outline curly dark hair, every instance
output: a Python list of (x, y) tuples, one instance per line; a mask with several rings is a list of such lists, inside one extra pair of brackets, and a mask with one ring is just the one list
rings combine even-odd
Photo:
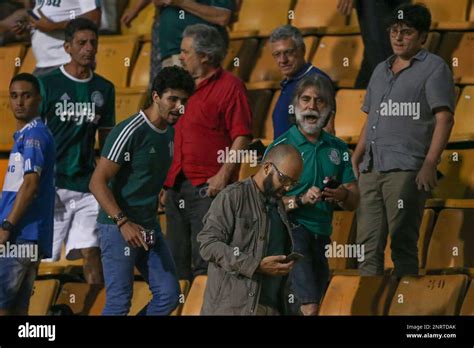
[(180, 67), (175, 66), (164, 68), (158, 73), (153, 82), (152, 87), (152, 92), (155, 91), (161, 98), (164, 92), (168, 89), (172, 89), (185, 91), (189, 95), (193, 95), (195, 87), (195, 82), (191, 75), (187, 71)]
[(431, 14), (429, 10), (425, 5), (417, 3), (418, 4), (414, 4), (406, 3), (408, 4), (403, 4), (396, 9), (392, 15), (388, 20), (388, 27), (398, 24), (399, 25), (404, 24), (409, 27), (416, 29), (420, 33), (425, 33), (429, 32), (431, 24)]

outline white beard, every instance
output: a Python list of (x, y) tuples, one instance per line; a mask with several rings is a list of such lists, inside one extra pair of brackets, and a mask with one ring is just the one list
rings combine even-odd
[[(310, 135), (314, 134), (319, 133), (326, 123), (328, 118), (329, 118), (331, 113), (329, 108), (326, 108), (322, 113), (315, 111), (306, 111), (302, 112), (298, 107), (295, 107), (295, 111), (296, 121), (297, 125), (306, 133)], [(310, 124), (305, 120), (305, 116), (313, 116), (317, 117), (317, 122), (314, 124)]]

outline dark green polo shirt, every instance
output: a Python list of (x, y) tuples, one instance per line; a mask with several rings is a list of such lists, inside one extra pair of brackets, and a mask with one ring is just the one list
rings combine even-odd
[[(183, 33), (186, 27), (190, 25), (203, 23), (204, 24), (213, 25), (205, 20), (181, 9), (181, 8), (170, 6), (161, 8), (160, 14), (159, 37), (160, 54), (163, 60), (173, 55), (180, 53), (180, 47)], [(233, 11), (234, 0), (197, 0), (196, 2), (200, 4), (228, 9)], [(224, 27), (215, 25), (224, 38), (227, 38), (227, 33)]]
[[(299, 180), (300, 184), (292, 190), (288, 192), (288, 196), (304, 193), (313, 186), (318, 187), (322, 189), (324, 186), (323, 181), (325, 177), (334, 177), (342, 183), (348, 183), (356, 181), (353, 171), (352, 166), (350, 153), (347, 144), (338, 138), (322, 130), (319, 140), (314, 144), (307, 140), (299, 130), (295, 124), (290, 129), (279, 137), (268, 147), (267, 151), (278, 144), (290, 144), (297, 148), (302, 156), (304, 162), (302, 175)], [(328, 236), (332, 233), (332, 218), (334, 207), (331, 203), (319, 202), (314, 205), (308, 205), (294, 210), (289, 213), (290, 220), (301, 224), (313, 233)]]

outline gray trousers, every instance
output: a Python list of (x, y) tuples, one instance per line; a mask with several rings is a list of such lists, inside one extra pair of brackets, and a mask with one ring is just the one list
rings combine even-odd
[(387, 241), (387, 236), (390, 232), (391, 240), (391, 254), (395, 269), (393, 273), (397, 276), (413, 274), (418, 274), (418, 250), (417, 245), (424, 206), (428, 193), (424, 191), (418, 191), (415, 180), (417, 171), (397, 171), (381, 173), (374, 171), (366, 173), (361, 173), (359, 180), (359, 186), (361, 198), (359, 208), (357, 212), (357, 243), (363, 245), (365, 249), (364, 260), (359, 263), (359, 274), (365, 276), (382, 275), (384, 271), (384, 252)]
[(207, 274), (207, 268), (208, 264), (202, 258), (199, 251), (199, 244), (196, 238), (198, 233), (202, 230), (203, 226), (202, 219), (209, 209), (212, 199), (204, 194), (207, 190), (203, 187), (193, 187), (190, 181), (186, 180), (180, 184), (167, 190), (165, 205), (166, 219), (166, 239), (175, 262), (178, 279), (185, 279), (192, 280), (195, 276)]

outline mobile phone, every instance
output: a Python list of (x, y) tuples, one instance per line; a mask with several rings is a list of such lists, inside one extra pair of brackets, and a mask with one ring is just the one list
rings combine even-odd
[(288, 263), (292, 261), (297, 261), (305, 257), (301, 254), (296, 252), (293, 252), (288, 255), (287, 255), (285, 260), (282, 262), (287, 263)]
[(323, 181), (324, 186), (323, 189), (324, 191), (324, 188), (337, 189), (341, 184), (341, 182), (340, 182), (334, 178), (331, 178), (328, 180)]

